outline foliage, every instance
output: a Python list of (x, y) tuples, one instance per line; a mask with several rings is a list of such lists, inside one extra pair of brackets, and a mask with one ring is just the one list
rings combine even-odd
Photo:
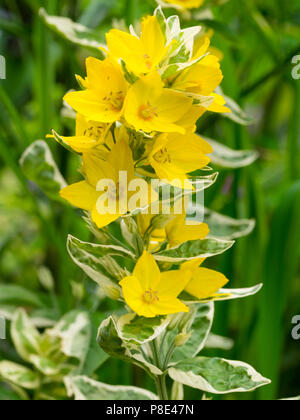
[[(161, 272), (173, 270), (195, 258), (209, 258), (208, 266), (223, 272), (231, 281), (230, 288), (221, 288), (216, 295), (198, 299), (184, 291), (178, 298), (191, 309), (188, 314), (165, 315), (155, 318), (140, 317), (125, 309), (120, 280), (133, 271), (149, 238), (141, 234), (138, 211), (100, 230), (87, 213), (82, 218), (57, 195), (60, 189), (80, 179), (76, 171), (80, 160), (79, 152), (71, 154), (69, 144), (56, 133), (73, 134), (74, 113), (60, 101), (65, 92), (76, 87), (71, 78), (72, 74), (83, 74), (84, 58), (91, 55), (103, 60), (104, 54), (98, 47), (105, 45), (105, 33), (113, 26), (122, 30), (145, 14), (152, 14), (154, 2), (110, 1), (47, 2), (40, 0), (22, 3), (4, 2), (0, 9), (0, 46), (7, 60), (7, 80), (0, 82), (1, 113), (0, 118), (0, 185), (0, 256), (1, 260), (0, 315), (8, 320), (8, 341), (0, 341), (0, 399), (96, 399), (153, 399), (166, 396), (164, 381), (167, 374), (175, 383), (172, 393), (183, 397), (179, 383), (185, 385), (185, 398), (201, 399), (202, 392), (237, 399), (241, 398), (237, 393), (260, 388), (252, 394), (242, 394), (242, 398), (273, 399), (299, 394), (299, 360), (296, 343), (290, 339), (290, 320), (299, 310), (299, 240), (299, 141), (299, 81), (292, 80), (289, 62), (300, 50), (297, 27), (300, 10), (295, 0), (279, 5), (273, 0), (207, 2), (199, 9), (183, 10), (174, 0), (175, 10), (163, 9), (166, 16), (180, 14), (183, 29), (201, 24), (212, 38), (211, 54), (222, 55), (221, 65), (224, 76), (222, 86), (231, 114), (206, 112), (197, 123), (198, 132), (214, 149), (210, 165), (219, 171), (219, 176), (197, 171), (195, 176), (204, 178), (197, 188), (205, 189), (205, 221), (210, 227), (210, 237), (154, 250), (153, 255)], [(185, 67), (180, 47), (164, 69), (163, 78)], [(139, 138), (134, 138), (131, 145), (139, 160), (144, 151)], [(131, 85), (140, 77), (123, 64), (123, 72)], [(246, 360), (273, 381), (271, 385), (260, 387), (270, 382), (248, 365), (228, 359)], [(54, 137), (69, 150), (66, 150), (50, 140), (41, 140), (55, 127)], [(221, 338), (216, 333), (236, 338), (233, 349)], [(210, 108), (208, 94), (193, 99)], [(140, 176), (149, 176), (147, 163), (141, 160)], [(259, 292), (263, 282), (260, 298), (237, 299)], [(158, 8), (157, 15), (163, 28), (167, 24)], [(158, 392), (148, 381), (146, 374), (155, 379)], [(177, 21), (169, 19), (169, 30), (174, 32)], [(227, 350), (209, 349), (213, 341)]]

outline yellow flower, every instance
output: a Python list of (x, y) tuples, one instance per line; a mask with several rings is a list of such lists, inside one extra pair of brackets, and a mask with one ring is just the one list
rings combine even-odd
[(107, 44), (110, 54), (118, 60), (121, 58), (126, 64), (129, 71), (131, 71), (137, 75), (145, 74), (156, 69), (158, 65), (163, 59), (168, 52), (168, 48), (166, 45), (165, 37), (161, 30), (159, 23), (156, 16), (149, 16), (143, 19), (140, 39), (134, 35), (115, 29), (111, 30), (106, 36)]
[[(206, 108), (199, 106), (203, 113), (207, 110), (213, 112), (232, 112), (229, 108), (224, 106), (226, 103), (225, 99), (220, 95), (216, 94), (215, 91), (221, 83), (223, 79), (223, 75), (221, 70), (219, 61), (220, 61), (219, 57), (209, 54), (196, 63), (184, 70), (174, 77), (167, 81), (168, 86), (177, 91), (182, 91), (193, 96), (197, 99), (197, 95), (214, 97), (214, 100), (212, 104)], [(192, 61), (196, 60), (206, 54), (211, 41), (206, 37), (195, 52)]]
[(197, 8), (201, 6), (203, 4), (204, 0), (163, 0), (164, 3), (167, 3), (171, 5), (172, 6), (178, 6), (179, 9), (188, 9)]
[[(92, 218), (96, 225), (101, 228), (111, 223), (128, 212), (130, 200), (134, 193), (128, 190), (128, 184), (135, 179), (134, 170), (134, 166), (131, 149), (128, 144), (124, 139), (120, 139), (112, 148), (105, 161), (103, 159), (103, 155), (96, 150), (83, 154), (83, 172), (87, 180), (68, 186), (60, 192), (61, 196), (75, 206), (91, 212)], [(157, 194), (149, 188), (145, 194), (141, 193), (140, 207), (144, 207), (157, 199)], [(104, 191), (98, 187), (101, 180), (109, 180), (112, 184), (110, 188), (105, 187)], [(120, 180), (120, 172), (125, 172), (127, 177), (125, 184)], [(108, 208), (108, 201), (113, 203), (112, 209)]]
[(128, 87), (128, 85), (123, 75), (120, 65), (114, 60), (108, 57), (103, 61), (90, 57), (86, 61), (87, 73), (87, 78), (84, 83), (87, 89), (77, 92), (70, 92), (63, 98), (70, 106), (89, 120), (105, 123), (112, 123), (120, 119), (122, 115), (124, 103)]
[(124, 278), (120, 283), (122, 287), (124, 298), (129, 307), (140, 316), (151, 318), (158, 316), (183, 312), (188, 312), (189, 308), (182, 303), (177, 297), (184, 289), (190, 277), (188, 272), (172, 271), (164, 272), (160, 272), (159, 268), (153, 256), (149, 253), (145, 251), (137, 263), (132, 276)]
[(201, 168), (205, 167), (210, 162), (210, 158), (205, 155), (213, 152), (212, 147), (204, 140), (195, 134), (183, 135), (175, 133), (168, 134), (163, 134), (159, 135), (154, 145), (149, 157), (150, 163), (155, 170), (158, 177), (162, 180), (166, 180), (172, 185), (183, 189), (185, 185), (191, 189), (194, 189), (188, 180), (187, 174)]
[[(172, 220), (168, 223), (166, 227), (162, 229), (156, 229), (152, 232), (151, 237), (151, 243), (153, 248), (160, 244), (166, 240), (168, 240), (169, 245), (171, 248), (182, 244), (188, 241), (195, 240), (204, 239), (209, 233), (209, 226), (205, 223), (192, 223), (187, 224), (186, 219), (186, 215), (185, 213), (181, 215), (174, 216)], [(143, 236), (150, 225), (153, 215), (138, 214), (138, 224), (140, 230)]]
[(76, 119), (76, 132), (75, 136), (67, 137), (61, 135), (61, 139), (77, 153), (83, 153), (95, 147), (100, 146), (105, 142), (105, 138), (107, 134), (111, 124), (90, 121), (80, 114), (77, 114)]
[(179, 245), (188, 241), (205, 239), (209, 232), (209, 226), (205, 223), (190, 223), (192, 222), (187, 223), (185, 214), (181, 215), (177, 215), (166, 227), (166, 234), (170, 247), (175, 247)]
[(215, 271), (207, 268), (199, 267), (204, 261), (206, 259), (199, 259), (187, 262), (181, 265), (180, 271), (185, 274), (188, 272), (190, 276), (190, 280), (186, 286), (184, 290), (191, 295), (196, 297), (199, 299), (205, 299), (215, 297), (218, 291), (227, 284), (229, 280), (221, 273)]
[(185, 96), (170, 89), (165, 88), (160, 76), (157, 72), (152, 72), (138, 80), (129, 90), (125, 103), (125, 109), (124, 113), (126, 121), (137, 130), (141, 130), (147, 133), (154, 132), (177, 132), (183, 134), (187, 130), (177, 122), (192, 108), (192, 99)]

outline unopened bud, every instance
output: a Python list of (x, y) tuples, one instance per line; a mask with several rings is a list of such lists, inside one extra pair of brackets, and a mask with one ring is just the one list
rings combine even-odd
[(187, 343), (191, 336), (191, 333), (188, 333), (184, 332), (179, 334), (178, 334), (175, 339), (174, 343), (176, 347), (181, 347), (185, 345)]
[(121, 294), (120, 290), (116, 287), (112, 286), (107, 286), (103, 287), (104, 292), (106, 295), (108, 297), (113, 300), (119, 300), (121, 298)]
[(178, 325), (179, 330), (182, 331), (185, 329), (189, 329), (190, 324), (193, 320), (194, 319), (194, 315), (193, 311), (191, 311), (187, 313), (184, 313)]
[(38, 269), (38, 277), (41, 284), (47, 291), (52, 291), (54, 288), (54, 280), (51, 272), (47, 267), (43, 266)]
[(83, 299), (84, 293), (84, 285), (80, 283), (74, 281), (72, 282), (71, 283), (72, 291), (73, 295), (77, 300), (81, 301)]
[(181, 314), (173, 314), (175, 315), (170, 315), (170, 321), (167, 327), (168, 330), (171, 331), (175, 329), (180, 321), (182, 316)]

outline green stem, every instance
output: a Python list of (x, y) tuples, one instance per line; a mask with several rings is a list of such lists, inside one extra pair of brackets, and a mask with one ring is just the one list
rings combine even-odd
[(175, 349), (175, 347), (176, 347), (174, 343), (170, 346), (170, 347), (167, 353), (164, 363), (164, 370), (166, 370), (168, 366)]
[[(155, 381), (158, 395), (161, 401), (162, 400), (169, 400), (168, 392), (166, 382), (166, 374), (156, 376)], [(157, 367), (161, 369), (161, 367), (159, 355), (157, 347), (157, 341), (155, 340), (151, 343), (150, 344), (153, 355), (154, 362)]]

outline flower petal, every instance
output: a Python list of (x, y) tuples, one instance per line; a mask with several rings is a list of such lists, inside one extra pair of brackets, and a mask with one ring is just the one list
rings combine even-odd
[(198, 298), (199, 299), (204, 299), (215, 295), (217, 291), (227, 284), (229, 280), (221, 273), (206, 268), (200, 267), (193, 272), (192, 279), (187, 285), (185, 289), (189, 294)]
[(153, 256), (149, 252), (145, 251), (142, 256), (141, 256), (136, 265), (133, 273), (136, 278), (138, 278), (142, 288), (146, 291), (150, 289), (156, 290), (160, 281), (160, 271), (158, 266)]
[(69, 202), (76, 207), (86, 210), (90, 211), (93, 207), (99, 196), (99, 194), (89, 183), (85, 181), (81, 181), (81, 182), (71, 185), (67, 187), (60, 191), (61, 197), (65, 199)]

